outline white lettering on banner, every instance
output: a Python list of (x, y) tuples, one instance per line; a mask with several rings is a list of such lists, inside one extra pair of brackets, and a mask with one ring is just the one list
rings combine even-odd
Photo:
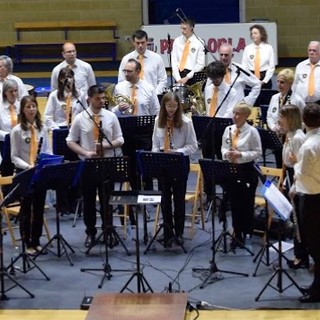
[[(263, 25), (267, 31), (268, 37), (268, 43), (273, 46), (275, 54), (275, 63), (278, 64), (277, 43), (277, 27), (276, 23), (254, 22), (256, 23), (219, 24), (196, 24), (195, 29), (196, 34), (206, 45), (209, 52), (206, 56), (207, 64), (214, 61), (213, 54), (219, 61), (218, 50), (221, 44), (228, 43), (233, 46), (234, 58), (234, 62), (241, 63), (242, 57), (242, 53), (246, 45), (251, 43), (250, 32), (249, 27), (255, 24)], [(159, 53), (162, 57), (166, 67), (169, 67), (169, 58), (168, 53), (171, 52), (173, 42), (175, 38), (181, 35), (180, 25), (150, 25), (146, 26), (142, 26), (142, 29), (147, 32), (149, 38), (148, 47), (151, 50)], [(169, 45), (168, 38), (170, 38), (170, 43)]]

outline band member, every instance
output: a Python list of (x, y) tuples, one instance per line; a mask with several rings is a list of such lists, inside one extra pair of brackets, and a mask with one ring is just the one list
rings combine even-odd
[[(163, 215), (164, 225), (164, 240), (165, 246), (170, 247), (175, 238), (181, 245), (183, 242), (183, 237), (185, 217), (185, 197), (187, 181), (189, 169), (189, 156), (197, 151), (197, 141), (192, 122), (188, 117), (183, 114), (181, 104), (178, 96), (171, 92), (167, 92), (163, 97), (159, 114), (156, 118), (152, 142), (152, 152), (179, 152), (184, 154), (186, 163), (186, 172), (180, 177), (171, 177), (167, 175), (160, 179), (160, 187), (162, 191), (161, 203), (161, 207)], [(172, 218), (172, 195), (173, 197), (173, 204), (174, 210)]]
[(226, 185), (226, 191), (230, 201), (232, 216), (232, 223), (234, 231), (234, 238), (231, 243), (231, 247), (241, 246), (244, 242), (246, 235), (252, 236), (254, 209), (254, 201), (258, 178), (253, 165), (262, 154), (261, 141), (257, 129), (251, 126), (246, 122), (251, 112), (251, 107), (244, 103), (239, 103), (233, 109), (233, 118), (234, 124), (225, 129), (222, 140), (222, 146), (221, 150), (223, 159), (233, 163), (239, 164), (239, 175), (229, 176)]
[(18, 122), (18, 117), (20, 109), (20, 103), (18, 100), (18, 86), (17, 81), (10, 79), (4, 81), (2, 89), (2, 102), (0, 106), (0, 142), (2, 158), (1, 167), (1, 176), (8, 176), (13, 175), (14, 170), (14, 166), (11, 160), (10, 154), (3, 154), (10, 152), (6, 152), (5, 140), (7, 135), (9, 135), (12, 129)]
[(306, 105), (303, 112), (303, 122), (306, 127), (306, 140), (299, 150), (297, 162), (294, 166), (294, 183), (291, 188), (290, 194), (293, 199), (296, 193), (299, 198), (299, 209), (302, 220), (302, 229), (304, 234), (307, 247), (311, 256), (314, 261), (314, 277), (313, 282), (310, 287), (305, 290), (307, 294), (299, 299), (302, 303), (320, 302), (320, 240), (319, 236), (320, 222), (319, 210), (320, 202), (320, 105), (315, 103), (311, 103)]
[[(285, 189), (286, 193), (289, 191), (289, 187), (293, 184), (294, 170), (294, 165), (297, 161), (297, 156), (300, 149), (305, 140), (305, 135), (302, 128), (301, 112), (297, 106), (288, 104), (282, 107), (279, 113), (279, 131), (286, 136), (282, 151), (283, 159), (283, 164), (285, 169), (286, 177)], [(305, 237), (301, 228), (302, 218), (299, 213), (299, 199), (296, 195), (293, 200), (295, 209), (295, 216), (293, 220), (295, 225), (294, 250), (294, 254), (295, 256), (293, 260), (288, 260), (288, 266), (293, 269), (304, 268), (309, 268), (309, 260), (307, 248), (305, 242)]]
[[(114, 113), (108, 110), (104, 109), (105, 101), (105, 90), (103, 86), (93, 85), (88, 91), (89, 106), (87, 111), (83, 111), (77, 115), (71, 125), (68, 137), (66, 139), (68, 147), (80, 156), (82, 160), (100, 157), (113, 157), (115, 148), (121, 147), (124, 141), (120, 125), (118, 119)], [(103, 188), (104, 178), (99, 167), (94, 173), (84, 170), (82, 177), (83, 213), (87, 237), (85, 241), (85, 246), (89, 247), (95, 242), (95, 238), (97, 231), (96, 226), (96, 194), (98, 190), (101, 207), (101, 217), (104, 222), (104, 214), (106, 209), (104, 201)], [(109, 216), (110, 220), (105, 223), (112, 224), (112, 216)], [(100, 129), (104, 136), (102, 137)]]
[(140, 79), (143, 79), (153, 86), (156, 93), (158, 95), (162, 94), (167, 86), (167, 76), (166, 71), (163, 60), (160, 55), (152, 51), (147, 48), (148, 42), (148, 37), (147, 33), (143, 30), (139, 29), (134, 32), (132, 36), (132, 40), (135, 50), (129, 53), (122, 58), (119, 69), (118, 76), (118, 82), (126, 80), (126, 76), (123, 71), (129, 59), (135, 59), (140, 62), (142, 69), (139, 75)]
[(177, 83), (191, 85), (195, 83), (194, 77), (195, 73), (203, 70), (205, 66), (205, 50), (203, 45), (199, 39), (195, 36), (194, 31), (195, 23), (193, 19), (185, 19), (180, 25), (182, 35), (176, 38), (174, 41), (171, 54), (172, 62), (172, 68), (173, 76)]
[(315, 102), (319, 104), (320, 98), (320, 41), (311, 41), (308, 46), (308, 59), (301, 62), (296, 66), (295, 73), (294, 83), (292, 88), (293, 92), (300, 96), (304, 102)]
[[(26, 96), (21, 99), (20, 114), (20, 123), (13, 128), (10, 135), (11, 143), (11, 159), (15, 166), (18, 172), (24, 170), (34, 167), (38, 156), (39, 152), (51, 153), (50, 142), (48, 141), (47, 130), (42, 124), (41, 117), (36, 99), (31, 96)], [(43, 220), (46, 192), (43, 188), (38, 188), (36, 183), (33, 192), (23, 198), (21, 204), (19, 216), (20, 216), (20, 230), (21, 236), (27, 247), (26, 252), (31, 255), (36, 255), (40, 250), (43, 255), (47, 252), (41, 248), (40, 239), (42, 234)]]
[(274, 50), (272, 46), (267, 43), (268, 39), (268, 36), (264, 26), (256, 24), (250, 27), (250, 33), (253, 43), (246, 46), (243, 52), (242, 61), (242, 65), (244, 66), (256, 75), (256, 76), (261, 82), (262, 89), (272, 89), (272, 77), (274, 73), (275, 69), (274, 54)]
[[(233, 55), (233, 47), (228, 43), (223, 43), (219, 48), (220, 61), (222, 62), (226, 69), (226, 73), (224, 77), (224, 81), (229, 85), (233, 84), (233, 88), (240, 94), (238, 103), (239, 102), (243, 101), (253, 107), (256, 100), (260, 93), (261, 88), (261, 84), (259, 80), (256, 76), (243, 66), (236, 64), (232, 61)], [(249, 95), (245, 96), (244, 91), (247, 86), (251, 88)]]
[(57, 129), (61, 127), (65, 127), (70, 126), (73, 118), (85, 108), (87, 107), (87, 104), (85, 95), (78, 92), (75, 85), (74, 71), (66, 66), (59, 71), (58, 80), (58, 89), (51, 92), (48, 98), (44, 114), (44, 119), (46, 127), (52, 130)]

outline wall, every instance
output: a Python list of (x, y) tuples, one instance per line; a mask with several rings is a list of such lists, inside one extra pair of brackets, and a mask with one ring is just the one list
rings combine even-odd
[(307, 55), (307, 46), (310, 40), (320, 40), (319, 34), (320, 16), (320, 5), (319, 0), (269, 0), (265, 1), (259, 0), (246, 0), (246, 17), (248, 22), (255, 18), (262, 18), (267, 19), (278, 24), (278, 51), (279, 57), (303, 57)]
[[(25, 21), (41, 21), (46, 20), (50, 21), (73, 20), (106, 20), (111, 19), (116, 21), (118, 25), (117, 35), (120, 36), (118, 43), (118, 57), (119, 59), (130, 50), (130, 43), (124, 39), (126, 35), (131, 35), (132, 31), (140, 27), (142, 19), (140, 0), (27, 0), (20, 1), (16, 0), (1, 0), (0, 11), (0, 45), (8, 45), (16, 43), (16, 34), (13, 26), (14, 22)], [(31, 32), (23, 33), (22, 37), (22, 41), (55, 42), (53, 41), (63, 40), (63, 33), (60, 31), (53, 31), (49, 32)], [(71, 31), (70, 36), (71, 40), (93, 41), (97, 40), (112, 39), (112, 32), (100, 31)]]

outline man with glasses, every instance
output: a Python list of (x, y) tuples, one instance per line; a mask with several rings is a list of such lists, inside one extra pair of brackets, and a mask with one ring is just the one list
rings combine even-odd
[(96, 84), (96, 80), (94, 72), (90, 64), (79, 59), (77, 59), (77, 53), (75, 45), (72, 43), (65, 43), (62, 47), (62, 55), (64, 59), (61, 63), (54, 67), (51, 76), (51, 91), (58, 89), (58, 76), (61, 69), (65, 67), (68, 67), (72, 69), (75, 75), (75, 82), (77, 90), (83, 94), (87, 94), (88, 88)]
[(140, 72), (140, 78), (146, 81), (153, 86), (155, 90), (157, 95), (161, 95), (165, 90), (167, 86), (167, 76), (166, 71), (163, 60), (160, 55), (152, 51), (147, 48), (148, 41), (148, 37), (147, 33), (143, 30), (138, 29), (134, 32), (132, 36), (132, 42), (135, 48), (135, 50), (124, 56), (120, 64), (118, 75), (118, 83), (127, 79), (124, 72), (125, 66), (129, 59), (134, 59), (140, 62), (142, 68), (142, 72)]
[[(227, 43), (223, 43), (219, 48), (219, 52), (220, 60), (223, 64), (226, 69), (226, 76), (225, 74), (224, 79), (229, 85), (233, 84), (233, 88), (238, 92), (240, 100), (236, 102), (244, 101), (247, 105), (253, 106), (256, 100), (260, 93), (261, 87), (261, 83), (257, 77), (247, 69), (241, 65), (236, 64), (232, 61), (233, 55), (233, 47)], [(246, 86), (251, 87), (251, 90), (247, 96), (244, 95), (244, 90)]]

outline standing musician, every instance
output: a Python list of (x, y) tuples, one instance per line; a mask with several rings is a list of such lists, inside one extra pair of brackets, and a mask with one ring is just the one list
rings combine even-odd
[(157, 95), (161, 95), (165, 90), (167, 86), (167, 76), (166, 71), (163, 60), (160, 55), (152, 51), (147, 48), (148, 41), (148, 37), (147, 33), (143, 30), (139, 29), (134, 32), (132, 36), (132, 40), (135, 50), (129, 53), (122, 58), (119, 69), (118, 76), (118, 82), (126, 80), (126, 76), (123, 71), (129, 59), (135, 59), (140, 62), (142, 68), (139, 77), (145, 80), (154, 87)]
[[(267, 122), (269, 129), (277, 133), (280, 139), (284, 142), (284, 136), (281, 134), (279, 124), (279, 115), (282, 107), (288, 104), (293, 104), (298, 106), (300, 110), (301, 114), (305, 105), (304, 101), (297, 94), (293, 94), (291, 89), (294, 78), (294, 72), (290, 69), (282, 69), (277, 76), (277, 85), (279, 93), (272, 96), (270, 102), (267, 113)], [(282, 150), (275, 150), (274, 153), (275, 153), (276, 165), (279, 169), (282, 167)]]
[(182, 35), (176, 38), (174, 41), (171, 54), (172, 62), (172, 68), (173, 76), (178, 84), (187, 85), (191, 85), (195, 83), (194, 77), (195, 73), (203, 70), (205, 66), (205, 51), (204, 46), (194, 34), (195, 21), (189, 18), (182, 21), (180, 25)]
[[(159, 100), (153, 86), (146, 81), (140, 79), (141, 65), (136, 59), (129, 59), (122, 71), (124, 72), (126, 80), (118, 83), (115, 88), (115, 95), (120, 95), (126, 97), (126, 101), (120, 101), (117, 106), (112, 109), (118, 116), (125, 115), (133, 115), (138, 116), (149, 115), (154, 116), (158, 114), (160, 107)], [(131, 171), (130, 183), (132, 190), (139, 190), (140, 186), (138, 174), (136, 169), (135, 154), (136, 150), (143, 150), (150, 151), (152, 147), (152, 133), (139, 130), (129, 137), (126, 137), (122, 150), (124, 155), (130, 157), (130, 173)], [(144, 181), (146, 190), (153, 190), (153, 183), (152, 179), (148, 179)], [(130, 213), (130, 218), (131, 224), (135, 224), (135, 220), (132, 211), (132, 206), (129, 207)]]
[(44, 114), (44, 118), (45, 124), (50, 130), (58, 129), (61, 127), (65, 127), (70, 126), (73, 118), (79, 113), (84, 110), (81, 104), (87, 108), (86, 95), (78, 91), (75, 84), (74, 71), (66, 66), (59, 71), (58, 80), (58, 89), (51, 92), (48, 98)]
[(247, 120), (251, 112), (251, 107), (244, 103), (239, 103), (233, 109), (233, 118), (234, 124), (225, 129), (222, 140), (222, 146), (221, 150), (223, 159), (233, 163), (239, 164), (239, 169), (240, 175), (234, 178), (229, 178), (226, 184), (226, 191), (230, 202), (232, 214), (232, 223), (234, 231), (234, 238), (231, 243), (231, 248), (243, 245), (246, 235), (252, 236), (254, 209), (254, 201), (258, 178), (254, 168), (254, 163), (262, 154), (261, 140), (257, 129), (248, 124)]
[[(34, 167), (40, 152), (51, 153), (50, 142), (48, 141), (47, 130), (43, 125), (37, 102), (33, 96), (26, 96), (21, 99), (20, 114), (20, 123), (13, 128), (10, 134), (11, 148), (11, 159), (18, 171), (22, 171)], [(36, 255), (40, 250), (43, 255), (47, 252), (41, 248), (40, 239), (42, 232), (44, 207), (45, 205), (46, 191), (35, 186), (33, 192), (23, 198), (21, 204), (19, 216), (20, 216), (20, 230), (21, 236), (27, 247), (26, 252), (31, 255)]]
[(245, 47), (242, 58), (242, 65), (244, 66), (256, 75), (256, 76), (261, 82), (262, 89), (272, 89), (272, 77), (274, 73), (275, 69), (274, 54), (274, 50), (272, 46), (267, 43), (268, 37), (266, 30), (262, 25), (256, 24), (250, 27), (250, 32), (251, 38), (253, 42)]
[[(233, 84), (233, 88), (240, 94), (238, 102), (243, 101), (249, 105), (253, 106), (256, 100), (260, 93), (261, 88), (261, 84), (259, 80), (256, 76), (243, 66), (236, 64), (232, 62), (233, 55), (233, 47), (228, 43), (223, 43), (219, 48), (220, 61), (222, 62), (226, 69), (226, 73), (224, 77), (224, 81), (229, 85)], [(251, 88), (249, 95), (245, 96), (244, 91), (247, 86)]]
[(315, 103), (311, 103), (306, 105), (303, 112), (303, 122), (306, 127), (306, 140), (299, 151), (296, 164), (294, 166), (294, 183), (289, 191), (292, 198), (297, 194), (299, 198), (299, 209), (302, 220), (302, 228), (310, 255), (314, 261), (314, 277), (313, 282), (310, 287), (305, 289), (307, 295), (303, 296), (298, 300), (303, 303), (307, 303), (320, 302), (320, 236), (319, 238), (320, 222), (319, 210), (320, 204), (320, 105)]
[(296, 66), (295, 72), (295, 76), (292, 90), (301, 97), (303, 101), (308, 102), (315, 102), (319, 104), (320, 100), (320, 41), (311, 41), (308, 46), (308, 59), (301, 62)]
[[(184, 154), (185, 158), (187, 171), (185, 176), (181, 178), (174, 178), (167, 175), (160, 179), (160, 185), (162, 193), (161, 202), (161, 207), (163, 215), (164, 225), (164, 243), (166, 247), (171, 247), (173, 240), (176, 239), (181, 244), (183, 244), (183, 235), (185, 219), (185, 196), (190, 163), (189, 156), (197, 151), (197, 141), (192, 122), (188, 117), (183, 114), (181, 104), (178, 96), (171, 92), (167, 92), (163, 97), (159, 114), (156, 118), (152, 141), (153, 142), (152, 149), (153, 152), (179, 152)], [(172, 217), (172, 196), (173, 200), (174, 212), (173, 211), (174, 224)]]
[(18, 100), (18, 85), (16, 81), (12, 79), (9, 79), (4, 81), (2, 89), (2, 102), (0, 105), (0, 143), (2, 156), (1, 169), (1, 176), (8, 176), (13, 175), (14, 170), (14, 166), (11, 160), (10, 155), (2, 154), (5, 152), (5, 148), (4, 144), (6, 137), (10, 133), (12, 129), (18, 122), (18, 117), (20, 109), (20, 103)]
[[(289, 104), (282, 107), (279, 113), (279, 129), (282, 134), (286, 136), (282, 151), (283, 159), (283, 164), (285, 172), (285, 191), (288, 192), (294, 181), (294, 165), (297, 161), (297, 156), (300, 149), (306, 138), (304, 133), (302, 130), (302, 118), (300, 110), (297, 106)], [(295, 211), (295, 216), (293, 220), (294, 224), (296, 224), (296, 231), (294, 239), (294, 254), (295, 256), (293, 260), (288, 260), (288, 266), (293, 269), (304, 268), (309, 268), (309, 261), (308, 252), (305, 241), (305, 236), (301, 227), (302, 225), (302, 218), (299, 211), (299, 199), (296, 195), (293, 200)]]
[[(114, 154), (114, 149), (120, 147), (124, 141), (119, 121), (114, 113), (103, 108), (106, 101), (105, 94), (105, 90), (103, 86), (94, 85), (89, 88), (88, 92), (89, 106), (87, 111), (83, 111), (75, 117), (71, 125), (68, 137), (66, 139), (68, 147), (80, 156), (81, 160), (101, 157), (112, 157)], [(85, 241), (85, 247), (89, 247), (95, 242), (95, 238), (97, 231), (96, 226), (96, 194), (98, 190), (101, 207), (101, 216), (103, 223), (110, 223), (110, 221), (104, 222), (105, 203), (103, 199), (101, 178), (102, 179), (99, 167), (93, 176), (91, 172), (84, 170), (82, 177), (83, 213), (87, 237)], [(101, 137), (101, 129), (105, 137)]]

